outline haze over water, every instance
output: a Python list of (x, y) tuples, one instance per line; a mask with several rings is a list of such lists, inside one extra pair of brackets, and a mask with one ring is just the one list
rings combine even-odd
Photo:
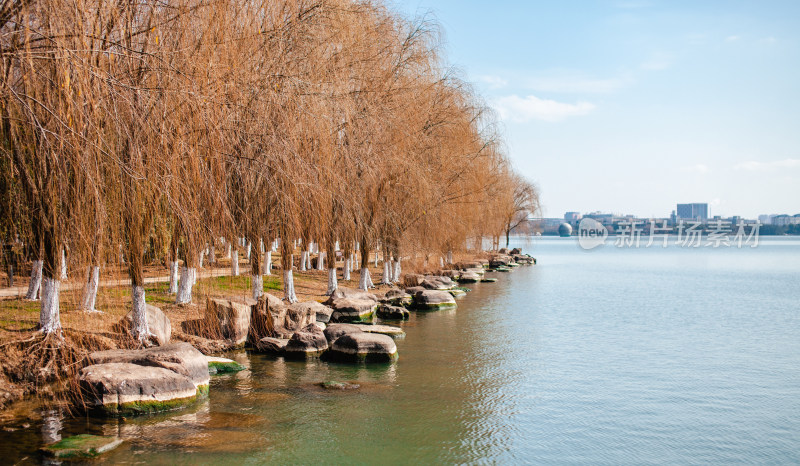
[[(478, 462), (571, 464), (716, 463), (800, 463), (800, 317), (800, 239), (762, 238), (758, 248), (677, 248), (619, 249), (607, 246), (589, 252), (579, 249), (574, 239), (543, 238), (517, 244), (538, 258), (538, 265), (495, 274), (499, 282), (474, 284), (455, 312), (417, 313), (404, 325), (407, 337), (398, 341), (400, 359), (396, 364), (358, 367), (314, 362), (307, 364), (240, 352), (232, 356), (250, 367), (250, 371), (213, 378), (209, 400), (190, 410), (118, 423), (80, 420), (65, 421), (62, 433), (120, 433), (128, 441), (103, 459), (110, 462), (181, 463), (470, 463)], [(39, 425), (27, 430), (0, 434), (5, 459), (27, 455), (41, 440)], [(359, 381), (363, 388), (352, 392), (327, 392), (314, 385), (323, 380)]]

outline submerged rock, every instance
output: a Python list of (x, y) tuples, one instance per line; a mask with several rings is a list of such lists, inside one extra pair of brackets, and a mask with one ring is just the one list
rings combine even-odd
[(397, 306), (409, 306), (412, 302), (412, 296), (405, 291), (398, 289), (392, 289), (386, 292), (383, 302)]
[(360, 388), (360, 384), (357, 384), (345, 382), (331, 381), (321, 382), (320, 386), (328, 390), (352, 390)]
[[(391, 320), (408, 320), (410, 316), (409, 311), (403, 307), (386, 304), (381, 304), (377, 310), (377, 316), (382, 319)], [(410, 294), (409, 296), (409, 302), (411, 299)]]
[(454, 297), (462, 297), (466, 295), (466, 291), (465, 291), (461, 289), (452, 289), (447, 291)]
[(176, 409), (187, 405), (195, 401), (199, 395), (207, 394), (208, 385), (196, 387), (190, 378), (163, 367), (147, 366), (129, 363), (105, 363), (88, 366), (80, 371), (80, 386), (87, 404), (91, 407), (98, 408), (109, 415), (121, 415), (151, 413)]
[(492, 283), (497, 282), (498, 279), (496, 278), (483, 278), (482, 277), (481, 282)]
[(233, 360), (225, 358), (207, 356), (209, 375), (238, 372), (246, 369), (246, 367)]
[(481, 277), (477, 273), (469, 272), (465, 272), (459, 277), (458, 282), (461, 283), (475, 283), (479, 281), (480, 281)]
[(87, 459), (94, 458), (117, 447), (123, 443), (123, 439), (113, 436), (98, 436), (86, 434), (81, 434), (65, 438), (55, 443), (42, 447), (42, 452), (51, 457), (62, 459)]
[(344, 335), (335, 340), (331, 346), (329, 351), (325, 354), (325, 358), (332, 361), (343, 362), (390, 362), (397, 359), (397, 349), (393, 339), (385, 335), (372, 333), (359, 332)]
[(317, 357), (328, 349), (328, 342), (323, 331), (313, 324), (309, 325), (294, 333), (283, 349), (283, 354), (285, 358), (302, 359)]
[(414, 296), (414, 307), (418, 309), (427, 310), (437, 310), (458, 307), (452, 295), (448, 291), (428, 290), (418, 291)]

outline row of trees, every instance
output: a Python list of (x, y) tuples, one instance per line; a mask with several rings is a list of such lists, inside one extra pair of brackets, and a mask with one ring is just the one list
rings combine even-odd
[[(378, 3), (347, 0), (203, 0), (94, 2), (83, 0), (11, 0), (0, 2), (0, 47), (2, 51), (0, 156), (3, 241), (21, 240), (41, 277), (41, 330), (60, 334), (59, 289), (65, 247), (72, 263), (89, 267), (82, 307), (93, 308), (100, 267), (123, 257), (132, 283), (133, 335), (141, 341), (149, 336), (145, 309), (143, 266), (164, 259), (176, 275), (178, 261), (183, 263), (178, 301), (191, 299), (191, 286), (203, 256), (227, 238), (236, 258), (239, 237), (254, 245), (279, 243), (286, 300), (296, 301), (291, 264), (296, 245), (306, 252), (313, 242), (328, 260), (329, 292), (336, 287), (335, 245), (350, 259), (359, 245), (360, 287), (370, 286), (369, 253), (381, 244), (389, 279), (399, 276), (399, 259), (412, 250), (445, 255), (463, 248), (469, 238), (499, 237), (536, 206), (536, 191), (510, 169), (492, 116), (472, 90), (446, 67), (438, 53), (436, 27), (425, 19), (410, 21)], [(261, 293), (264, 258), (260, 246), (249, 253), (255, 294)]]

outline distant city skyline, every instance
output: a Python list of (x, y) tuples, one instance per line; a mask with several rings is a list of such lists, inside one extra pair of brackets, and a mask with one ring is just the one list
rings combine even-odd
[(711, 1), (603, 0), (580, 2), (514, 2), (506, 0), (491, 3), (457, 0), (401, 0), (394, 7), (410, 14), (430, 12), (442, 25), (444, 51), (499, 115), (512, 161), (524, 175), (540, 186), (545, 216), (559, 216), (568, 211), (621, 211), (644, 217), (659, 217), (674, 210), (677, 202), (708, 202), (710, 215), (756, 217), (765, 213), (800, 213), (800, 67), (800, 1)]

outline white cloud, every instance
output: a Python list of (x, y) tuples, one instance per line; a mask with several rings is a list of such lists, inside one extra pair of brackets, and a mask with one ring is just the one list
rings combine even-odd
[(673, 60), (670, 54), (664, 53), (654, 53), (650, 59), (644, 62), (640, 66), (640, 68), (645, 70), (652, 71), (657, 71), (664, 70), (668, 68), (672, 65)]
[(699, 164), (683, 167), (680, 169), (686, 172), (704, 174), (709, 172), (709, 167), (706, 165), (701, 163)]
[(773, 36), (769, 36), (760, 40), (761, 43), (769, 44), (773, 44), (777, 42), (778, 40), (777, 38)]
[(796, 159), (786, 158), (788, 159), (767, 162), (749, 161), (738, 164), (734, 166), (734, 170), (757, 171), (770, 171), (782, 168), (796, 168), (800, 167), (800, 159)]
[(734, 42), (739, 40), (739, 36), (737, 35), (733, 35), (726, 37), (725, 41), (730, 42)]
[(488, 84), (491, 89), (499, 89), (504, 87), (508, 85), (508, 81), (500, 76), (492, 75), (482, 75), (477, 77), (478, 81)]
[(542, 99), (532, 95), (521, 97), (514, 94), (496, 99), (494, 105), (501, 118), (517, 122), (526, 122), (534, 119), (551, 122), (557, 122), (573, 116), (581, 116), (589, 114), (596, 106), (588, 102), (578, 102), (574, 104), (559, 102), (552, 100)]
[(610, 93), (616, 91), (634, 81), (629, 76), (601, 79), (588, 78), (580, 76), (561, 76), (550, 76), (533, 78), (527, 81), (527, 87), (535, 91), (542, 92), (567, 93)]

